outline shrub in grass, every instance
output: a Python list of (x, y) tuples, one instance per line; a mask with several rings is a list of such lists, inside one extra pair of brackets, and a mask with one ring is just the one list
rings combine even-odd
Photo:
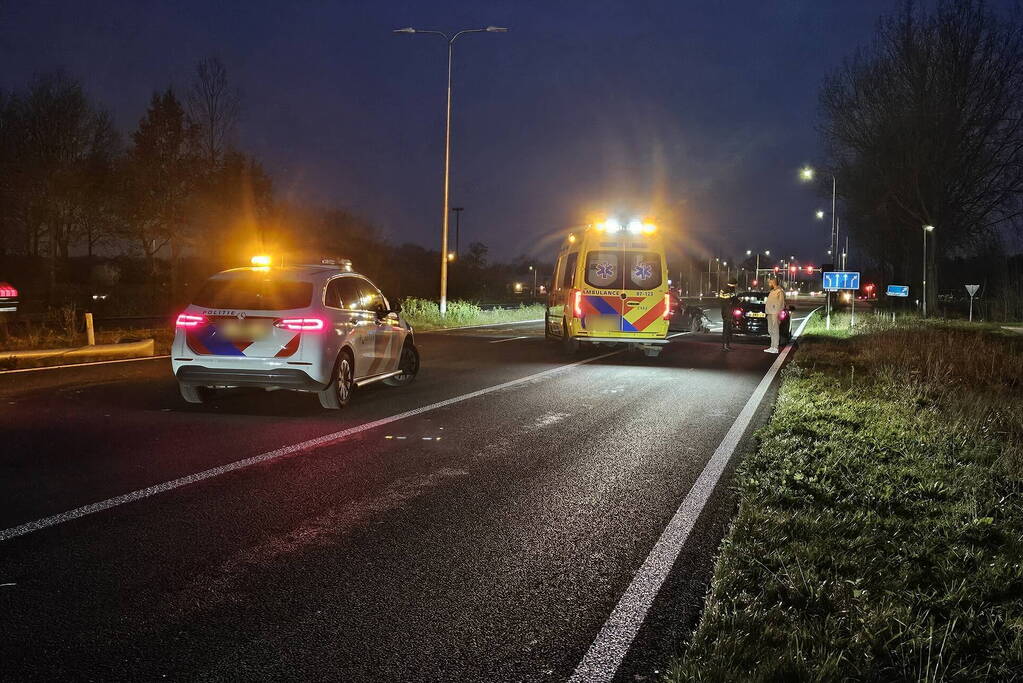
[(448, 302), (445, 316), (441, 317), (438, 302), (416, 298), (407, 298), (402, 301), (402, 316), (412, 324), (414, 328), (423, 330), (539, 319), (543, 318), (545, 308), (540, 305), (521, 305), (515, 308), (484, 310), (472, 302), (453, 300)]
[(785, 373), (774, 415), (761, 432), (759, 450), (740, 465), (736, 477), (741, 507), (721, 551), (705, 611), (686, 654), (671, 667), (667, 680), (1023, 680), (1023, 342), (956, 326), (913, 322), (839, 338), (810, 335)]

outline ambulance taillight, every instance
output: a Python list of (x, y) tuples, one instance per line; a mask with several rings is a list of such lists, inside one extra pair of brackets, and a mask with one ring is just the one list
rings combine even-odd
[(582, 295), (581, 290), (573, 290), (571, 297), (573, 313), (576, 318), (582, 318), (583, 316), (581, 301)]

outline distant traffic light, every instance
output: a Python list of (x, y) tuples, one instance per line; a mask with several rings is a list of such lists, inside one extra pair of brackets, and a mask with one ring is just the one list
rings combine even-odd
[(798, 269), (797, 266), (793, 265), (789, 268), (791, 274), (796, 274)]
[(814, 271), (814, 267), (812, 265), (808, 265), (806, 268), (807, 273), (812, 275)]
[(775, 266), (773, 269), (775, 273), (778, 273), (780, 269), (778, 266)]

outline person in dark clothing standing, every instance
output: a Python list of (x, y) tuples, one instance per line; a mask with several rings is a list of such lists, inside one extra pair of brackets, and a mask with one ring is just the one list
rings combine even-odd
[(736, 304), (736, 288), (737, 284), (729, 281), (719, 293), (720, 310), (722, 321), (722, 351), (732, 351), (730, 344), (733, 326), (733, 317), (732, 312)]

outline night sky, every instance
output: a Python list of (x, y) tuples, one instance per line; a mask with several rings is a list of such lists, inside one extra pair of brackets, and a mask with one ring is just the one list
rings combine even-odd
[(173, 85), (183, 97), (197, 59), (219, 55), (244, 97), (238, 144), (268, 166), (281, 196), (346, 207), (374, 221), (390, 239), (439, 247), (446, 45), (438, 36), (392, 35), (392, 29), (408, 26), (449, 31), (493, 25), (509, 27), (509, 33), (466, 35), (455, 44), (452, 205), (464, 206), (462, 244), (480, 239), (499, 257), (531, 252), (550, 256), (544, 246), (562, 237), (567, 227), (610, 214), (652, 216), (674, 229), (680, 244), (728, 256), (756, 247), (819, 263), (829, 230), (812, 215), (827, 202), (796, 180), (799, 165), (822, 159), (817, 127), (817, 95), (822, 78), (873, 36), (878, 16), (898, 8), (895, 0), (739, 2), (624, 1), (548, 2), (469, 2), (0, 2), (0, 86), (21, 87), (36, 73), (61, 67), (82, 80), (91, 95), (110, 109), (127, 140), (155, 89)]

